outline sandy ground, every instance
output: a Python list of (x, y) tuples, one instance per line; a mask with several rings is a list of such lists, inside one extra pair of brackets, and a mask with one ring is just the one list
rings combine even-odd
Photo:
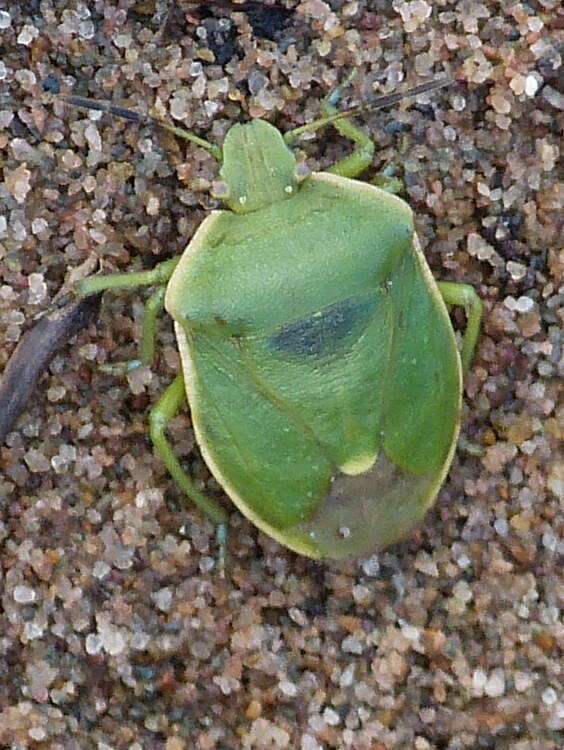
[[(564, 16), (557, 0), (499, 2), (288, 0), (268, 11), (259, 4), (158, 2), (152, 0), (0, 2), (0, 339), (2, 368), (20, 337), (68, 280), (97, 271), (144, 269), (181, 251), (215, 202), (207, 192), (218, 171), (209, 153), (137, 125), (55, 104), (41, 84), (58, 80), (63, 90), (166, 116), (218, 144), (231, 124), (262, 116), (285, 130), (316, 118), (323, 97), (354, 68), (359, 73), (345, 94), (347, 106), (448, 72), (456, 80), (447, 90), (357, 119), (378, 144), (373, 170), (395, 162), (430, 266), (437, 278), (473, 284), (486, 306), (483, 332), (466, 386), (460, 448), (435, 506), (405, 541), (365, 561), (320, 564), (298, 557), (261, 534), (229, 505), (197, 452), (187, 412), (176, 418), (170, 432), (177, 452), (200, 484), (232, 510), (228, 576), (223, 581), (215, 572), (213, 526), (196, 510), (182, 507), (180, 493), (151, 451), (145, 413), (179, 366), (170, 320), (160, 327), (158, 363), (126, 378), (102, 374), (96, 365), (134, 356), (146, 292), (106, 295), (100, 318), (54, 359), (31, 404), (0, 447), (2, 609), (0, 613), (0, 746), (10, 748), (165, 750), (259, 748), (386, 750), (393, 748), (550, 750), (564, 743), (561, 539), (564, 472), (562, 438), (562, 180), (557, 161), (563, 121), (562, 50)], [(300, 142), (299, 153), (311, 169), (323, 168), (347, 152), (347, 143), (331, 130)], [(459, 330), (465, 318), (457, 311), (453, 322)]]

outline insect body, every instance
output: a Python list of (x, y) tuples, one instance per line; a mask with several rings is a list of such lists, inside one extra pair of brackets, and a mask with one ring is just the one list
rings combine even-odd
[[(151, 434), (157, 450), (187, 495), (224, 529), (225, 511), (198, 491), (174, 455), (165, 435), (166, 425), (187, 396), (197, 441), (209, 468), (238, 508), (259, 528), (296, 552), (317, 558), (367, 554), (399, 539), (421, 518), (434, 499), (450, 466), (459, 430), (463, 367), (468, 366), (478, 333), (482, 305), (471, 286), (435, 283), (414, 234), (412, 211), (403, 200), (379, 188), (351, 179), (371, 161), (373, 145), (350, 121), (325, 118), (356, 142), (356, 151), (327, 172), (314, 173), (299, 181), (294, 157), (287, 144), (299, 131), (283, 134), (262, 119), (230, 128), (220, 156), (225, 209), (211, 212), (182, 255), (147, 272), (98, 277), (80, 282), (79, 291), (83, 295), (110, 288), (152, 284), (161, 285), (151, 300), (153, 312), (162, 301), (174, 321), (183, 370), (150, 413)], [(469, 319), (461, 360), (444, 301), (467, 306)], [(147, 315), (144, 340), (150, 341), (154, 314)], [(141, 359), (150, 359), (150, 343)]]

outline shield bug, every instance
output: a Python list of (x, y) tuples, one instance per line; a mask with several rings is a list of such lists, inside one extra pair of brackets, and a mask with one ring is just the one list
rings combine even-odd
[[(479, 331), (482, 305), (472, 286), (435, 282), (419, 246), (411, 208), (395, 194), (353, 179), (371, 164), (373, 141), (348, 119), (357, 109), (334, 112), (284, 134), (262, 119), (230, 127), (221, 148), (172, 125), (157, 123), (208, 150), (219, 162), (220, 187), (216, 191), (226, 208), (210, 212), (182, 254), (145, 272), (97, 276), (78, 283), (81, 297), (108, 289), (157, 286), (147, 304), (139, 362), (151, 362), (156, 315), (163, 305), (173, 318), (182, 364), (181, 371), (150, 412), (150, 434), (156, 450), (185, 494), (217, 523), (222, 547), (228, 515), (220, 505), (200, 492), (178, 461), (166, 436), (166, 426), (187, 398), (197, 442), (213, 475), (243, 514), (267, 534), (298, 553), (316, 558), (365, 555), (399, 539), (420, 519), (436, 497), (450, 467), (459, 431), (463, 373), (469, 364)], [(299, 177), (290, 145), (304, 132), (331, 125), (354, 142), (354, 152), (325, 171)], [(460, 355), (445, 303), (466, 307), (468, 321)], [(143, 118), (127, 109), (67, 96), (72, 105), (103, 110), (137, 121)], [(378, 99), (369, 109), (394, 103), (406, 94), (396, 94)], [(444, 84), (443, 80), (411, 89), (410, 96)]]

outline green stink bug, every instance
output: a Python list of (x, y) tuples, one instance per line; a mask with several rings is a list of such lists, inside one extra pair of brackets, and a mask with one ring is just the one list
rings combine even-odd
[[(450, 467), (459, 431), (463, 370), (468, 367), (479, 331), (482, 305), (472, 286), (434, 282), (414, 231), (412, 210), (402, 199), (377, 187), (352, 179), (370, 165), (375, 145), (345, 117), (357, 110), (331, 114), (284, 135), (263, 119), (230, 128), (221, 149), (184, 130), (165, 125), (167, 129), (204, 147), (220, 162), (221, 196), (227, 208), (208, 215), (183, 253), (150, 271), (93, 277), (78, 284), (82, 297), (105, 289), (157, 285), (147, 304), (140, 361), (151, 362), (156, 314), (163, 305), (173, 318), (183, 369), (150, 412), (150, 431), (154, 447), (186, 495), (218, 524), (220, 541), (225, 537), (226, 512), (197, 489), (176, 458), (166, 437), (166, 427), (187, 396), (197, 441), (210, 470), (236, 505), (256, 526), (292, 550), (316, 558), (365, 555), (399, 539), (418, 521), (434, 500)], [(326, 171), (299, 178), (290, 145), (304, 130), (313, 130), (330, 123), (356, 144), (353, 153)], [(468, 323), (460, 356), (444, 302), (466, 306)], [(134, 112), (69, 96), (67, 102), (138, 120)], [(371, 107), (388, 105), (403, 95), (391, 95)], [(436, 87), (437, 82), (406, 92), (411, 95)]]

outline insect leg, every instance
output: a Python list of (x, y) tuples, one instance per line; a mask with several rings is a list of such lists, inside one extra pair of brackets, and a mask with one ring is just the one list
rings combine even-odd
[(121, 362), (100, 365), (99, 369), (103, 372), (108, 374), (117, 375), (124, 374), (133, 370), (142, 365), (151, 365), (154, 359), (156, 331), (157, 327), (157, 319), (164, 306), (164, 298), (167, 286), (163, 285), (150, 295), (144, 307), (144, 311), (141, 340), (139, 346), (139, 358)]
[[(389, 106), (407, 97), (422, 94), (452, 83), (449, 78), (439, 78), (414, 87), (406, 91), (383, 95), (378, 97), (368, 104), (340, 111), (335, 106), (339, 100), (342, 88), (347, 85), (354, 76), (354, 71), (342, 85), (329, 94), (324, 103), (324, 116), (304, 125), (286, 132), (283, 137), (286, 144), (290, 146), (305, 132), (311, 132), (331, 124), (343, 135), (353, 141), (355, 145), (352, 154), (339, 161), (327, 170), (340, 176), (352, 178), (356, 177), (371, 165), (375, 148), (374, 144), (370, 137), (350, 121), (349, 117), (364, 111), (372, 111)], [(384, 185), (379, 185), (389, 192), (398, 192), (401, 186), (395, 178), (391, 179), (385, 176)]]
[(185, 399), (184, 377), (180, 373), (167, 388), (149, 413), (150, 434), (155, 450), (166, 466), (169, 472), (178, 484), (186, 496), (212, 520), (217, 526), (216, 534), (219, 548), (218, 565), (221, 574), (223, 575), (225, 564), (225, 548), (227, 536), (227, 515), (224, 509), (212, 499), (204, 495), (195, 485), (178, 460), (166, 435), (166, 428), (169, 423), (179, 411)]
[[(361, 174), (371, 165), (375, 149), (375, 145), (370, 137), (348, 119), (336, 119), (332, 124), (339, 133), (352, 141), (354, 145), (353, 153), (340, 160), (325, 171), (345, 177), (353, 178)], [(323, 108), (324, 112), (328, 115), (336, 114), (338, 111), (335, 104), (340, 97), (340, 87), (330, 94), (325, 101)]]
[(467, 314), (467, 325), (463, 337), (461, 356), (462, 366), (464, 374), (468, 371), (478, 338), (483, 311), (483, 305), (481, 300), (472, 286), (467, 284), (451, 282), (438, 282), (438, 287), (445, 303), (460, 306), (464, 306)]
[(80, 297), (85, 297), (98, 292), (109, 289), (133, 288), (142, 285), (150, 285), (159, 284), (157, 290), (150, 296), (145, 305), (142, 334), (139, 350), (139, 358), (123, 362), (101, 365), (100, 370), (108, 374), (117, 375), (124, 374), (133, 370), (142, 365), (150, 365), (154, 358), (157, 318), (163, 307), (166, 284), (178, 261), (177, 257), (158, 265), (150, 271), (95, 276), (77, 282), (75, 289)]
[(131, 272), (92, 276), (76, 282), (74, 289), (79, 297), (85, 297), (103, 291), (111, 289), (129, 289), (141, 286), (154, 286), (164, 284), (169, 280), (180, 259), (180, 255), (158, 264), (152, 270), (137, 272)]

